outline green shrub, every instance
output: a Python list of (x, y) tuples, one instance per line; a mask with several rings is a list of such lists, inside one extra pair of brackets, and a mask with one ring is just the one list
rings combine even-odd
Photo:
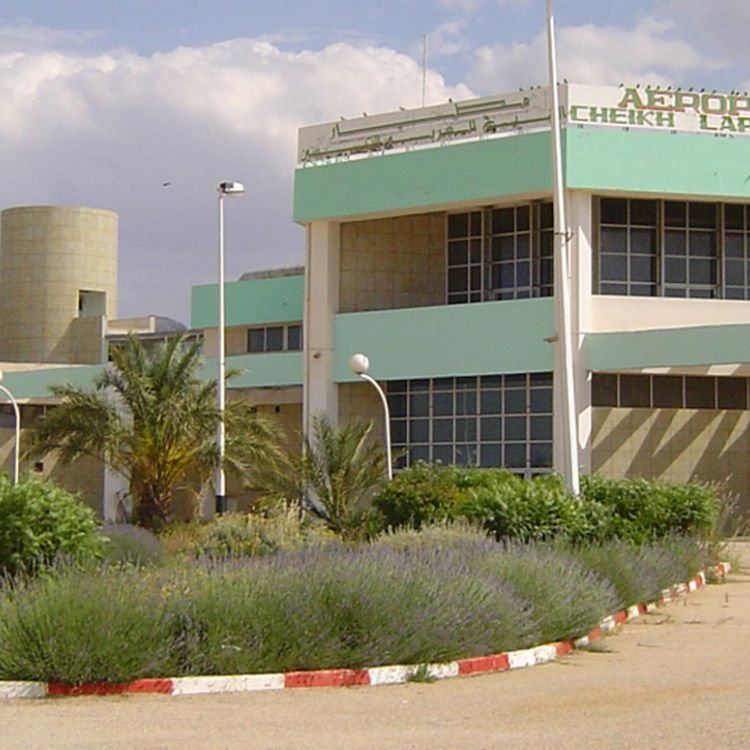
[(168, 674), (171, 642), (158, 587), (139, 570), (131, 568), (88, 569), (68, 568), (7, 588), (0, 599), (0, 679), (62, 681), (76, 684), (92, 681), (120, 682), (143, 676)]
[(419, 462), (402, 471), (378, 493), (374, 500), (373, 505), (381, 515), (386, 528), (412, 527), (418, 529), (424, 524), (440, 523), (457, 517), (461, 494), (456, 483), (456, 472), (454, 467)]
[(162, 547), (159, 539), (156, 535), (144, 528), (128, 524), (117, 524), (113, 523), (102, 525), (97, 531), (104, 541), (104, 561), (112, 563), (126, 563), (140, 566), (147, 565), (157, 565), (162, 561), (163, 557)]
[(33, 573), (48, 567), (58, 559), (80, 562), (101, 556), (103, 541), (96, 533), (97, 522), (95, 514), (76, 497), (50, 482), (34, 477), (27, 477), (14, 486), (6, 475), (0, 475), (0, 576)]
[(370, 542), (371, 546), (379, 548), (387, 548), (397, 550), (405, 550), (419, 548), (443, 548), (469, 542), (479, 542), (488, 540), (487, 532), (479, 526), (464, 519), (454, 521), (426, 524), (419, 529), (407, 528), (389, 529)]
[(583, 539), (590, 535), (588, 518), (580, 500), (571, 496), (557, 476), (541, 476), (527, 480), (505, 471), (487, 470), (478, 470), (476, 476), (481, 481), (475, 481), (464, 489), (462, 513), (473, 522), (480, 524), (497, 539), (511, 539), (523, 542), (549, 540), (557, 538)]
[(528, 480), (504, 470), (455, 467), (420, 463), (399, 474), (374, 500), (386, 528), (418, 527), (463, 518), (483, 527), (497, 539), (528, 541), (566, 539), (578, 542), (601, 542), (608, 539), (622, 539), (637, 544), (678, 534), (709, 537), (717, 524), (719, 501), (715, 489), (695, 484), (675, 485), (653, 480), (637, 479), (606, 479), (598, 476), (582, 477), (580, 498), (573, 498), (556, 475), (539, 476)]
[(582, 477), (581, 498), (591, 514), (596, 514), (600, 539), (620, 539), (640, 544), (651, 540), (665, 538), (675, 534), (708, 536), (717, 522), (719, 502), (715, 492), (706, 486), (692, 484), (676, 485), (654, 480), (639, 479), (607, 479), (597, 476)]
[(266, 513), (226, 514), (199, 528), (192, 549), (194, 556), (215, 559), (261, 556), (279, 551), (297, 549), (310, 545), (322, 545), (334, 540), (335, 536), (320, 520), (302, 512), (297, 505), (278, 505), (268, 509)]

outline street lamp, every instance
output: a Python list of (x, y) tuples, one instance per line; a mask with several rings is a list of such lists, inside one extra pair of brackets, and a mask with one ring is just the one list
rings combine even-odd
[(376, 390), (381, 400), (383, 406), (385, 419), (385, 429), (387, 472), (388, 479), (391, 480), (393, 475), (392, 468), (391, 445), (390, 414), (387, 399), (383, 390), (376, 380), (367, 374), (370, 365), (368, 357), (362, 353), (356, 353), (349, 359), (349, 365), (352, 372), (371, 384)]
[(217, 187), (218, 197), (218, 362), (217, 391), (217, 406), (219, 414), (216, 436), (218, 459), (215, 481), (215, 514), (221, 514), (227, 511), (226, 492), (226, 478), (224, 468), (225, 444), (225, 425), (224, 421), (225, 411), (225, 300), (224, 238), (224, 196), (237, 197), (244, 193), (244, 186), (241, 182), (228, 181), (219, 183)]
[[(10, 401), (14, 410), (15, 420), (15, 433), (14, 456), (13, 483), (14, 485), (18, 483), (19, 473), (20, 432), (20, 412), (18, 404), (15, 398), (8, 388), (0, 384), (0, 391), (6, 395)], [(0, 380), (2, 380), (3, 374), (0, 370)]]

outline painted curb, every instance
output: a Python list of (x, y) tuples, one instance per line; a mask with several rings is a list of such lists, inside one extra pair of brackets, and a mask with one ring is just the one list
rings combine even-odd
[[(194, 695), (211, 693), (248, 692), (299, 688), (368, 686), (403, 684), (417, 677), (433, 680), (526, 668), (551, 662), (579, 648), (584, 648), (621, 625), (654, 610), (659, 606), (695, 591), (706, 583), (706, 575), (702, 572), (687, 582), (681, 583), (662, 591), (661, 598), (656, 602), (634, 605), (604, 618), (598, 626), (581, 638), (541, 645), (531, 648), (478, 657), (471, 657), (447, 663), (420, 665), (392, 665), (359, 669), (337, 669), (252, 675), (183, 677), (177, 678), (146, 678), (124, 683), (88, 683), (73, 685), (58, 682), (0, 681), (0, 699), (40, 698), (58, 696), (138, 694)], [(731, 571), (729, 563), (720, 563), (713, 570), (721, 580)]]

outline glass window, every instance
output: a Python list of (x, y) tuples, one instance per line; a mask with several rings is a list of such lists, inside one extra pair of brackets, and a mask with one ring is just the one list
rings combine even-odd
[(733, 409), (748, 410), (748, 396), (747, 379), (743, 378), (733, 378), (721, 377), (717, 379), (717, 404), (719, 409)]
[(618, 405), (618, 376), (614, 375), (595, 373), (592, 377), (592, 406), (615, 407)]
[(665, 375), (616, 375), (596, 373), (592, 378), (592, 407), (640, 407), (682, 409), (749, 409), (750, 378)]
[(282, 326), (266, 327), (266, 351), (273, 352), (282, 351), (284, 343), (284, 330)]
[(628, 407), (632, 408), (643, 407), (648, 407), (650, 404), (650, 380), (649, 376), (641, 375), (622, 375), (620, 378), (620, 397), (619, 402), (621, 407)]
[(248, 331), (248, 352), (254, 353), (265, 351), (265, 329), (252, 329)]
[(534, 296), (548, 296), (552, 294), (553, 257), (551, 204), (545, 203), (524, 204), (448, 216), (447, 269), (447, 300), (448, 304), (492, 300), (528, 298)]
[(529, 476), (552, 469), (552, 373), (517, 374), (516, 375), (425, 379), (409, 381), (395, 381), (387, 385), (387, 395), (391, 411), (392, 440), (394, 449), (404, 451), (403, 467), (417, 460), (511, 468)]
[(653, 396), (653, 406), (656, 408), (683, 408), (683, 378), (678, 376), (653, 376), (652, 380)]
[(597, 198), (598, 220), (594, 273), (594, 288), (598, 294), (703, 298), (750, 299), (750, 266), (748, 206), (706, 202), (688, 201)]
[(280, 325), (247, 329), (247, 352), (254, 353), (289, 351), (300, 351), (302, 347), (302, 324), (292, 324), (287, 326)]
[(287, 327), (287, 350), (292, 351), (300, 351), (302, 348), (302, 325), (292, 325)]
[(715, 387), (715, 378), (709, 377), (685, 377), (685, 404), (686, 408), (706, 408), (711, 409), (716, 408)]
[(601, 198), (600, 203), (600, 218), (597, 274), (599, 294), (654, 296), (657, 292), (658, 270), (657, 226), (658, 202), (654, 201)]

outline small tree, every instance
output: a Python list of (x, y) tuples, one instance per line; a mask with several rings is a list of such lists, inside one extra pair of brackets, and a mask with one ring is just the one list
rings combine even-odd
[[(168, 520), (174, 490), (193, 481), (202, 485), (209, 483), (219, 461), (215, 440), (215, 429), (220, 416), (215, 403), (216, 381), (199, 379), (198, 372), (202, 361), (197, 343), (188, 344), (183, 336), (172, 337), (164, 346), (147, 349), (137, 337), (130, 335), (124, 345), (112, 350), (112, 363), (95, 378), (93, 391), (70, 385), (55, 386), (50, 390), (61, 402), (37, 422), (29, 440), (27, 451), (29, 455), (42, 455), (56, 449), (65, 464), (85, 455), (100, 459), (113, 471), (127, 478), (136, 520), (145, 527), (159, 529)], [(241, 475), (257, 462), (268, 460), (277, 453), (275, 431), (271, 423), (257, 414), (248, 402), (236, 400), (228, 402), (225, 414), (227, 435), (225, 469)], [(228, 372), (227, 380), (237, 373)]]
[(51, 483), (29, 475), (15, 485), (5, 474), (0, 473), (0, 576), (34, 573), (51, 566), (58, 560), (82, 562), (101, 556), (104, 541), (96, 534), (97, 521), (93, 511), (82, 503), (78, 497)]
[(258, 488), (273, 497), (290, 501), (298, 501), (325, 520), (330, 529), (350, 540), (366, 534), (372, 497), (385, 480), (386, 462), (384, 451), (371, 437), (372, 423), (358, 421), (343, 427), (332, 426), (325, 418), (314, 418), (312, 435), (302, 438), (303, 450), (299, 453), (288, 453), (282, 456), (257, 478)]

